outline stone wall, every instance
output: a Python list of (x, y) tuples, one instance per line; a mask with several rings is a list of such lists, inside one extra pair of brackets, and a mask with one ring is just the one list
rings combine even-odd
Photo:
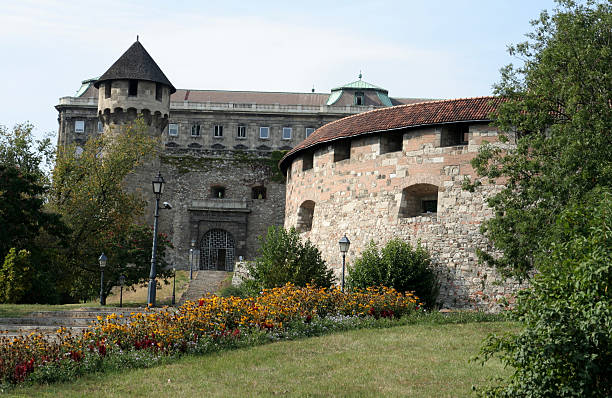
[[(339, 281), (341, 269), (341, 257), (337, 243), (345, 233), (352, 243), (346, 260), (350, 263), (360, 254), (371, 239), (381, 246), (396, 236), (415, 245), (419, 242), (429, 250), (436, 264), (441, 285), (439, 300), (443, 307), (495, 309), (499, 302), (509, 299), (519, 286), (514, 282), (494, 283), (499, 277), (494, 270), (478, 263), (476, 249), (487, 249), (487, 241), (479, 232), (480, 224), (493, 214), (485, 202), (487, 196), (501, 188), (484, 182), (473, 194), (462, 189), (463, 178), (475, 176), (470, 162), (484, 140), (497, 141), (497, 131), (485, 124), (471, 124), (468, 145), (445, 147), (440, 146), (441, 127), (434, 127), (403, 130), (402, 150), (381, 154), (381, 135), (372, 135), (352, 138), (349, 159), (334, 162), (334, 144), (324, 144), (315, 150), (313, 168), (304, 172), (301, 156), (295, 157), (290, 166), (287, 185), (285, 227), (300, 226), (303, 236), (318, 246), (329, 266), (333, 268)], [(312, 206), (314, 201), (314, 210), (309, 231), (306, 209)], [(437, 195), (437, 206), (434, 211), (425, 212)]]

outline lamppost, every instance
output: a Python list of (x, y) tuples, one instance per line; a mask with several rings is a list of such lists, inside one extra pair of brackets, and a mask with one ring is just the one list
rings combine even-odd
[(172, 301), (172, 305), (175, 305), (175, 301), (176, 283), (176, 267), (177, 266), (173, 265), (173, 284)]
[(125, 281), (125, 277), (124, 275), (120, 275), (119, 279), (120, 287), (120, 307), (122, 307), (122, 298), (123, 288)]
[(190, 257), (190, 280), (194, 279), (193, 278), (193, 274), (194, 258), (194, 249), (196, 241), (197, 240), (193, 239), (191, 240)]
[(104, 292), (104, 269), (106, 265), (107, 261), (107, 257), (102, 253), (98, 260), (99, 260), (100, 269), (101, 271), (100, 292), (100, 305), (103, 306), (107, 303), (106, 302)]
[(344, 291), (345, 279), (345, 260), (346, 252), (349, 250), (350, 242), (346, 236), (345, 234), (340, 240), (339, 242), (340, 250), (342, 254), (342, 282), (341, 289), (343, 293)]
[(153, 240), (150, 275), (149, 276), (149, 281), (147, 301), (148, 306), (155, 306), (156, 292), (156, 259), (157, 237), (159, 210), (159, 202), (164, 189), (164, 180), (159, 171), (157, 177), (152, 182), (152, 186), (155, 197), (155, 210), (154, 217)]

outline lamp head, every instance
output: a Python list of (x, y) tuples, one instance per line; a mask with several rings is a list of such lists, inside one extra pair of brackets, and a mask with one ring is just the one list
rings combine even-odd
[(164, 180), (159, 171), (158, 174), (156, 178), (152, 180), (153, 193), (158, 197), (159, 197), (163, 194), (164, 186)]
[(341, 253), (345, 253), (349, 250), (350, 242), (346, 236), (345, 234), (340, 240), (339, 243)]
[(107, 258), (104, 253), (102, 253), (98, 260), (99, 260), (100, 268), (105, 268), (107, 262)]

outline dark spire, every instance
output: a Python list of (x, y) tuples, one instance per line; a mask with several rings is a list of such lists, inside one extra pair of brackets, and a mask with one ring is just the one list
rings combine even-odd
[(108, 80), (131, 79), (150, 81), (163, 84), (169, 86), (171, 94), (177, 91), (153, 59), (139, 41), (137, 36), (137, 41), (93, 84), (97, 89), (101, 83)]

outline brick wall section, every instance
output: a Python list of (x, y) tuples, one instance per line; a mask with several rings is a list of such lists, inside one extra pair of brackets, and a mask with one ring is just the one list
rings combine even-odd
[[(416, 245), (419, 240), (430, 252), (436, 264), (441, 284), (439, 300), (444, 307), (495, 310), (501, 298), (510, 299), (519, 286), (514, 280), (496, 284), (498, 276), (495, 270), (477, 263), (476, 248), (487, 248), (487, 241), (479, 232), (480, 224), (493, 213), (485, 202), (486, 197), (501, 187), (485, 183), (473, 194), (461, 189), (463, 177), (475, 175), (470, 162), (484, 140), (497, 141), (497, 131), (485, 123), (471, 123), (468, 145), (453, 147), (440, 147), (441, 127), (429, 127), (404, 130), (402, 151), (380, 154), (380, 135), (374, 134), (352, 138), (350, 159), (334, 162), (333, 143), (323, 144), (316, 148), (313, 168), (303, 172), (300, 153), (290, 162), (290, 175), (287, 185), (285, 227), (295, 227), (304, 222), (299, 217), (301, 204), (311, 199), (315, 204), (311, 230), (302, 232), (302, 237), (311, 239), (320, 249), (326, 262), (334, 269), (339, 281), (341, 270), (341, 257), (337, 242), (345, 233), (352, 243), (346, 260), (350, 263), (358, 256), (372, 239), (381, 246), (395, 236)], [(401, 206), (410, 200), (403, 195), (404, 189), (417, 184), (430, 184), (437, 187), (437, 212), (407, 217)], [(422, 199), (430, 199), (431, 192), (426, 189)]]

